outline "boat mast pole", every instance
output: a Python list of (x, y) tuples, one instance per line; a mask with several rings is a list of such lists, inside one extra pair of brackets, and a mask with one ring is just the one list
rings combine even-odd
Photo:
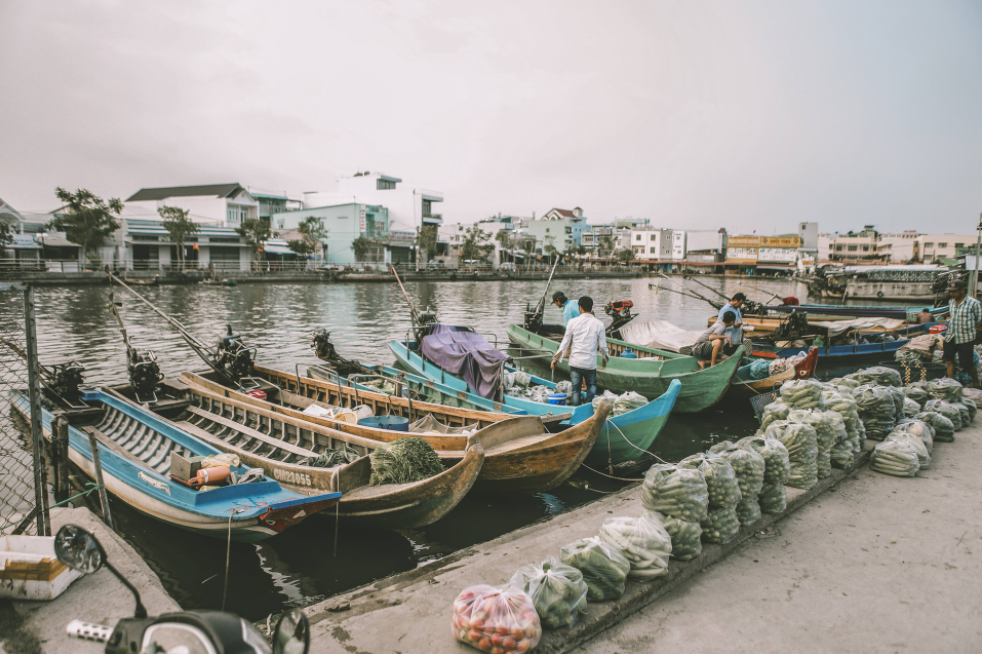
[(549, 276), (547, 283), (542, 296), (536, 308), (536, 314), (543, 314), (547, 294), (557, 267), (561, 258), (557, 257)]
[(977, 230), (977, 244), (976, 248), (974, 273), (972, 277), (971, 292), (971, 297), (976, 297), (978, 288), (979, 267), (980, 249), (982, 249), (982, 214), (980, 214), (980, 221)]
[(390, 265), (390, 269), (394, 276), (410, 309), (412, 321), (414, 325), (419, 325), (419, 317), (418, 312), (414, 304), (410, 299), (406, 290), (394, 266)]

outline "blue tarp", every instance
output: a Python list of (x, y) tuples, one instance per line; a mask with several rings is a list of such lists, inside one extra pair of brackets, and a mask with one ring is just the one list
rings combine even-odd
[(497, 349), (482, 336), (465, 327), (446, 325), (432, 325), (429, 330), (429, 334), (422, 339), (421, 352), (425, 358), (449, 373), (461, 377), (473, 392), (486, 398), (493, 399), (501, 383), (501, 376), (504, 363), (511, 361), (511, 357)]

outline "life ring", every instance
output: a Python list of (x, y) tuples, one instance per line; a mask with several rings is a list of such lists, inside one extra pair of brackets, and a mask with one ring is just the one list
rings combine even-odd
[(877, 295), (878, 298), (882, 298), (884, 297), (884, 293), (882, 291), (878, 291), (876, 295)]

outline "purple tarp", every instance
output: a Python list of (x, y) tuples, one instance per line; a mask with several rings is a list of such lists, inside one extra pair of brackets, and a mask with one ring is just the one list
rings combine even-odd
[(482, 336), (466, 328), (444, 325), (432, 325), (429, 334), (422, 339), (421, 350), (423, 356), (447, 372), (459, 376), (465, 381), (472, 391), (488, 399), (492, 399), (500, 386), (503, 363), (510, 361), (511, 357), (497, 349)]

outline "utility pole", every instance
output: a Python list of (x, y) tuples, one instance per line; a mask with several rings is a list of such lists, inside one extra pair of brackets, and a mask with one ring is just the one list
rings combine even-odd
[(974, 273), (972, 277), (971, 292), (971, 297), (976, 297), (978, 288), (979, 267), (980, 249), (982, 249), (982, 214), (980, 214), (980, 219), (979, 224), (977, 227), (977, 243), (975, 255), (975, 262)]

